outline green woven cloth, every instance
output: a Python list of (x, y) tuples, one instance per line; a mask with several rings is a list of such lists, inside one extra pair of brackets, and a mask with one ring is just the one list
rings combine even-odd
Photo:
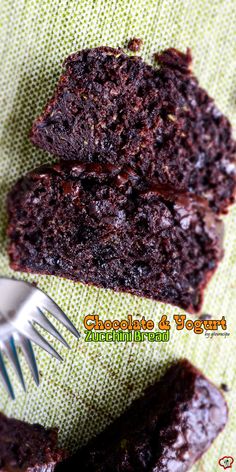
[[(194, 69), (201, 83), (215, 99), (221, 110), (227, 114), (236, 127), (236, 7), (235, 0), (11, 0), (0, 0), (0, 253), (0, 274), (34, 281), (51, 296), (71, 318), (83, 334), (83, 316), (90, 313), (99, 313), (103, 318), (122, 319), (129, 313), (133, 314), (140, 313), (157, 321), (164, 312), (170, 317), (181, 310), (163, 304), (124, 294), (119, 294), (48, 276), (28, 276), (13, 272), (9, 269), (6, 251), (6, 221), (5, 200), (6, 194), (18, 177), (39, 164), (52, 161), (52, 157), (29, 144), (28, 133), (33, 120), (51, 95), (59, 76), (63, 59), (71, 53), (82, 48), (101, 45), (124, 46), (131, 37), (139, 37), (145, 40), (141, 55), (151, 63), (153, 53), (164, 48), (173, 46), (184, 50), (191, 46), (194, 57)], [(158, 379), (171, 360), (186, 356), (219, 386), (223, 382), (229, 384), (230, 390), (226, 395), (230, 410), (230, 420), (224, 432), (220, 435), (211, 448), (192, 470), (200, 472), (211, 472), (219, 470), (218, 460), (223, 455), (235, 455), (235, 442), (236, 420), (235, 412), (236, 394), (235, 359), (236, 345), (235, 334), (236, 290), (236, 207), (226, 216), (225, 257), (206, 292), (204, 311), (218, 318), (225, 314), (230, 335), (227, 339), (220, 337), (210, 339), (187, 331), (179, 332), (172, 330), (170, 343), (85, 343), (84, 338), (78, 342), (62, 328), (62, 333), (73, 347), (70, 352), (53, 343), (66, 361), (60, 364), (45, 353), (36, 348), (41, 380), (40, 389), (34, 385), (24, 361), (22, 360), (28, 391), (25, 395), (17, 382), (13, 382), (17, 398), (15, 402), (9, 400), (0, 384), (0, 409), (9, 415), (48, 426), (59, 426), (60, 443), (72, 451), (102, 429), (128, 407), (131, 401), (142, 393), (144, 388)], [(11, 378), (15, 377), (10, 368)]]

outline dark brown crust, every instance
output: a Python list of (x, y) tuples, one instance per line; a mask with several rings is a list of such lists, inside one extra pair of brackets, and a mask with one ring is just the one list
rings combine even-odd
[(132, 404), (130, 408), (110, 426), (96, 438), (91, 440), (87, 446), (83, 448), (70, 459), (58, 467), (58, 472), (83, 470), (85, 472), (186, 472), (207, 450), (226, 424), (228, 415), (227, 405), (222, 394), (201, 372), (186, 360), (182, 360), (170, 367), (162, 379), (144, 393), (144, 396)]
[(65, 450), (59, 449), (57, 445), (57, 431), (54, 429), (46, 429), (38, 424), (30, 424), (15, 419), (7, 418), (4, 414), (0, 413), (0, 468), (1, 472), (53, 472), (57, 463), (65, 459), (68, 455)]
[(188, 47), (186, 53), (186, 54), (179, 51), (174, 48), (170, 48), (161, 53), (155, 53), (154, 56), (155, 61), (162, 66), (167, 67), (171, 69), (176, 69), (186, 74), (187, 75), (191, 75), (192, 57), (191, 51)]
[(16, 270), (57, 275), (101, 287), (128, 292), (179, 306), (193, 313), (200, 309), (203, 298), (203, 290), (222, 257), (222, 224), (208, 208), (207, 202), (198, 196), (195, 200), (194, 195), (174, 192), (168, 187), (158, 185), (149, 187), (129, 168), (120, 169), (110, 164), (88, 164), (72, 162), (66, 162), (52, 166), (43, 166), (30, 173), (16, 184), (9, 196), (8, 201), (9, 220), (8, 235), (10, 239), (9, 252), (11, 267)]
[(42, 115), (35, 121), (31, 133), (31, 142), (63, 159), (90, 162), (111, 163), (118, 166), (129, 165), (140, 175), (150, 181), (156, 180), (162, 184), (167, 184), (205, 197), (214, 211), (225, 212), (228, 206), (234, 202), (236, 185), (236, 146), (229, 121), (218, 109), (211, 98), (199, 85), (197, 79), (191, 74), (191, 54), (188, 49), (186, 55), (172, 48), (154, 56), (160, 65), (158, 70), (148, 65), (139, 57), (129, 57), (119, 48), (100, 47), (75, 53), (64, 62), (64, 70), (53, 98), (48, 103)]

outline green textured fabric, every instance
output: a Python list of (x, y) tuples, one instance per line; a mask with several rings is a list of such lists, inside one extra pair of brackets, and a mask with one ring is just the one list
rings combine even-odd
[[(104, 318), (121, 319), (129, 313), (140, 313), (157, 321), (164, 312), (170, 316), (181, 311), (170, 306), (128, 295), (119, 294), (48, 276), (28, 276), (9, 270), (6, 249), (6, 222), (5, 199), (7, 192), (18, 177), (39, 164), (52, 161), (52, 157), (29, 144), (28, 133), (33, 120), (51, 95), (59, 76), (63, 59), (69, 54), (82, 48), (101, 45), (124, 46), (131, 37), (141, 37), (144, 41), (144, 46), (140, 54), (151, 63), (153, 53), (167, 47), (174, 46), (183, 50), (191, 46), (194, 57), (194, 70), (202, 84), (215, 99), (220, 108), (225, 112), (236, 127), (236, 0), (65, 0), (0, 0), (0, 200), (0, 274), (35, 281), (59, 304), (83, 333), (83, 316), (89, 313), (98, 313)], [(235, 412), (236, 394), (235, 357), (236, 347), (234, 318), (236, 309), (236, 207), (225, 218), (225, 257), (206, 292), (204, 311), (216, 317), (226, 316), (230, 336), (226, 339), (221, 337), (212, 339), (189, 332), (177, 332), (172, 330), (170, 342), (166, 344), (142, 343), (85, 343), (83, 338), (79, 343), (62, 328), (62, 333), (73, 347), (69, 352), (53, 342), (66, 361), (60, 364), (39, 349), (35, 349), (42, 383), (38, 389), (34, 385), (24, 361), (22, 361), (28, 392), (25, 396), (15, 379), (14, 384), (17, 400), (13, 402), (9, 400), (0, 384), (0, 407), (6, 414), (48, 426), (58, 426), (61, 444), (73, 450), (101, 430), (125, 409), (131, 401), (142, 393), (145, 387), (157, 380), (171, 360), (186, 356), (218, 385), (222, 382), (229, 384), (230, 390), (226, 395), (230, 410), (230, 420), (226, 428), (210, 449), (192, 470), (200, 472), (211, 472), (219, 470), (218, 460), (223, 455), (235, 455), (235, 442), (236, 422)], [(11, 378), (15, 377), (10, 368)]]

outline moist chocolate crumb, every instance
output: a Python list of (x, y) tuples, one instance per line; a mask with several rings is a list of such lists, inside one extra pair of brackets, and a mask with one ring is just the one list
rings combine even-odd
[(229, 392), (230, 390), (227, 384), (225, 383), (221, 383), (220, 388), (225, 392)]
[(128, 49), (133, 52), (139, 52), (141, 49), (143, 45), (143, 40), (138, 38), (132, 38), (134, 39), (130, 39), (130, 41), (128, 43)]
[(58, 463), (67, 457), (67, 453), (63, 450), (58, 448), (57, 443), (57, 431), (54, 429), (46, 429), (38, 424), (30, 424), (15, 419), (7, 418), (4, 414), (0, 413), (0, 468), (1, 472), (16, 472), (20, 471), (25, 472), (53, 472), (57, 463)]
[(202, 305), (204, 289), (215, 270), (223, 255), (222, 244), (222, 223), (214, 213), (209, 210), (207, 201), (198, 197), (171, 189), (165, 185), (148, 185), (130, 168), (119, 168), (110, 164), (85, 164), (72, 161), (59, 163), (53, 166), (43, 166), (31, 172), (14, 186), (8, 198), (9, 223), (8, 228), (10, 265), (14, 270), (55, 275), (106, 288), (122, 291), (176, 305), (190, 312), (198, 312)]
[(191, 54), (189, 48), (186, 54), (171, 48), (155, 56), (160, 68), (152, 67), (136, 56), (129, 57), (119, 48), (100, 47), (93, 49), (87, 49), (69, 56), (64, 63), (64, 70), (54, 95), (47, 105), (43, 113), (33, 124), (31, 135), (32, 142), (41, 148), (66, 160), (74, 160), (88, 162), (109, 163), (117, 166), (128, 165), (144, 179), (161, 184), (167, 184), (179, 189), (197, 194), (207, 199), (212, 209), (217, 212), (226, 212), (229, 205), (234, 202), (236, 187), (236, 143), (233, 138), (231, 125), (204, 89), (200, 87), (197, 79), (191, 71)]
[(96, 438), (94, 438), (74, 456), (60, 465), (57, 470), (61, 472), (67, 471), (76, 472), (80, 469), (84, 472), (118, 472), (122, 471), (139, 472), (159, 472), (188, 471), (210, 446), (227, 422), (228, 412), (226, 403), (222, 394), (202, 373), (186, 360), (181, 360), (169, 368), (163, 378), (145, 392), (143, 397), (133, 403), (127, 411)]
[(201, 314), (199, 317), (199, 319), (205, 321), (203, 320), (208, 320), (212, 319), (212, 315), (205, 313), (206, 314)]

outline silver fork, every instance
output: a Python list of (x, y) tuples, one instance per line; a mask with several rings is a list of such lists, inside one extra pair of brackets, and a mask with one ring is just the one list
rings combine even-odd
[(18, 280), (0, 277), (0, 376), (6, 389), (10, 396), (14, 399), (15, 397), (12, 385), (8, 375), (4, 359), (4, 355), (8, 358), (13, 367), (24, 390), (26, 389), (17, 351), (16, 346), (20, 347), (24, 355), (36, 384), (39, 385), (39, 377), (37, 365), (31, 341), (39, 346), (59, 360), (63, 359), (50, 344), (36, 329), (35, 324), (40, 326), (68, 348), (70, 347), (66, 341), (45, 315), (44, 310), (52, 315), (59, 321), (75, 336), (79, 338), (80, 334), (72, 323), (65, 314), (51, 298), (42, 291), (30, 283)]

